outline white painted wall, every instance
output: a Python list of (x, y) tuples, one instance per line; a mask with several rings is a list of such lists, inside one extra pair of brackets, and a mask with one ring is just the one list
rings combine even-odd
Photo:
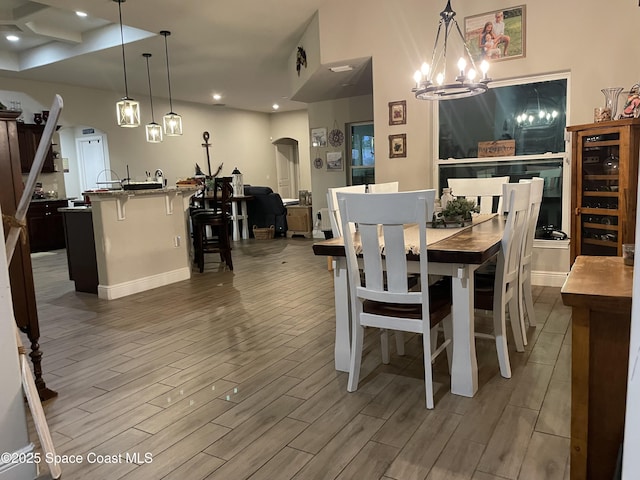
[[(382, 182), (400, 179), (400, 190), (432, 187), (431, 130), (432, 108), (430, 102), (416, 100), (411, 92), (413, 72), (430, 56), (440, 12), (447, 1), (401, 0), (390, 2), (383, 0), (355, 0), (351, 1), (327, 0), (318, 11), (322, 64), (366, 56), (373, 56), (374, 112), (377, 138), (384, 138), (393, 133), (407, 133), (407, 158), (402, 160), (402, 168), (398, 169), (398, 159), (376, 157), (376, 181)], [(636, 68), (629, 68), (626, 58), (637, 58), (640, 47), (635, 37), (640, 11), (637, 2), (619, 2), (613, 12), (609, 4), (595, 0), (558, 2), (551, 0), (539, 0), (526, 3), (526, 57), (493, 63), (491, 73), (492, 78), (507, 78), (562, 71), (571, 71), (571, 123), (576, 124), (592, 122), (594, 107), (603, 105), (604, 97), (600, 91), (603, 87), (620, 86), (628, 88), (638, 81)], [(499, 0), (488, 0), (483, 2), (452, 2), (459, 24), (464, 28), (464, 17), (511, 6)], [(388, 126), (388, 102), (407, 99), (407, 125)], [(592, 42), (594, 31), (607, 38), (607, 42)]]
[(311, 190), (311, 172), (310, 147), (310, 134), (307, 111), (305, 110), (290, 112), (279, 112), (271, 115), (271, 140), (275, 141), (282, 138), (292, 138), (298, 142), (299, 174), (299, 189)]
[[(235, 165), (243, 172), (245, 183), (270, 186), (275, 190), (277, 186), (276, 170), (271, 141), (271, 114), (253, 112), (189, 103), (174, 102), (174, 109), (183, 116), (184, 134), (179, 137), (169, 137), (159, 144), (146, 143), (144, 128), (122, 128), (117, 126), (115, 120), (115, 104), (117, 95), (107, 91), (57, 84), (20, 80), (9, 78), (0, 78), (3, 88), (11, 92), (22, 92), (32, 98), (39, 105), (49, 105), (55, 93), (62, 95), (64, 103), (60, 124), (64, 127), (73, 127), (75, 136), (82, 127), (91, 127), (107, 135), (111, 166), (121, 178), (125, 178), (127, 164), (133, 180), (144, 180), (146, 170), (154, 171), (158, 168), (162, 169), (169, 185), (181, 178), (193, 176), (196, 162), (206, 171), (206, 152), (202, 146), (204, 130), (210, 133), (210, 144), (211, 167), (214, 172), (220, 163), (224, 163), (222, 175), (230, 175)], [(169, 105), (165, 99), (157, 98), (154, 102), (154, 110), (159, 111), (168, 111)], [(295, 129), (285, 123), (280, 134), (294, 138)], [(62, 155), (71, 159), (76, 153), (70, 148), (63, 148)], [(148, 120), (148, 106), (143, 101), (142, 108), (143, 123)]]
[[(327, 129), (327, 133), (336, 127), (345, 132), (345, 123), (370, 121), (373, 117), (373, 98), (370, 94), (361, 96), (308, 104), (309, 128), (317, 128), (322, 127)], [(345, 143), (339, 148), (333, 147), (329, 144), (325, 147), (311, 147), (311, 162), (317, 156), (323, 159), (323, 167), (319, 169), (312, 168), (312, 185), (314, 218), (319, 209), (327, 207), (327, 189), (333, 187), (347, 186), (347, 175)], [(326, 171), (326, 153), (342, 150), (344, 167), (342, 171)], [(377, 171), (378, 152), (382, 153), (380, 157), (385, 157), (385, 137), (380, 137), (375, 125), (376, 149), (376, 177)]]

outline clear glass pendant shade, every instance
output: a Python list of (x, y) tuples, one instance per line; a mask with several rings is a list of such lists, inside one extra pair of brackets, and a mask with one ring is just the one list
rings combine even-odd
[(164, 133), (168, 136), (178, 136), (183, 134), (182, 126), (182, 117), (174, 112), (168, 112), (163, 118)]
[(163, 141), (163, 134), (162, 127), (158, 124), (154, 122), (146, 125), (146, 138), (147, 142), (152, 143), (159, 143)]
[(140, 115), (139, 102), (136, 101), (130, 98), (124, 97), (116, 104), (117, 108), (117, 122), (120, 127), (138, 127), (140, 124)]

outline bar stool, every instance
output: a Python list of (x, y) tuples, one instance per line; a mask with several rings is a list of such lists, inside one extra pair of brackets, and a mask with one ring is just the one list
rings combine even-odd
[(198, 208), (192, 209), (191, 214), (194, 242), (194, 259), (201, 273), (204, 271), (204, 253), (219, 253), (221, 260), (229, 269), (233, 270), (231, 251), (231, 242), (229, 236), (229, 226), (231, 219), (230, 209), (231, 205), (232, 188), (231, 177), (214, 178), (213, 197), (206, 196), (205, 202), (209, 202), (209, 206), (205, 208)]

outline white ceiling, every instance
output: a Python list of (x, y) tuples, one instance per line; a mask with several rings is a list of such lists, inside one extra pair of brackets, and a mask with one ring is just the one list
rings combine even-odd
[[(207, 104), (223, 104), (229, 107), (271, 113), (273, 103), (279, 103), (281, 111), (302, 109), (311, 102), (371, 93), (371, 59), (344, 59), (356, 68), (352, 72), (332, 73), (324, 65), (296, 96), (296, 101), (288, 98), (292, 93), (289, 83), (288, 60), (322, 0), (129, 0), (122, 3), (129, 96), (142, 99), (149, 95), (143, 52), (153, 54), (150, 60), (153, 96), (168, 97), (164, 38), (158, 32), (169, 29), (168, 43), (172, 99)], [(0, 75), (103, 89), (124, 96), (122, 52), (118, 19), (118, 3), (112, 0), (41, 0), (37, 3), (26, 0), (0, 0)], [(10, 43), (5, 37), (9, 32), (20, 36), (20, 42)], [(76, 9), (89, 13), (87, 18), (77, 17)], [(211, 97), (216, 92), (223, 98), (217, 102)]]

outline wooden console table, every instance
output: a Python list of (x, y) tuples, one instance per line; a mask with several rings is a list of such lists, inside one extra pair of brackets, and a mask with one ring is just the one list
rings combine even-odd
[(571, 479), (613, 479), (619, 448), (623, 440), (627, 384), (633, 278), (633, 267), (624, 265), (621, 257), (587, 256), (578, 256), (561, 291), (564, 304), (572, 307), (571, 464), (570, 469)]

